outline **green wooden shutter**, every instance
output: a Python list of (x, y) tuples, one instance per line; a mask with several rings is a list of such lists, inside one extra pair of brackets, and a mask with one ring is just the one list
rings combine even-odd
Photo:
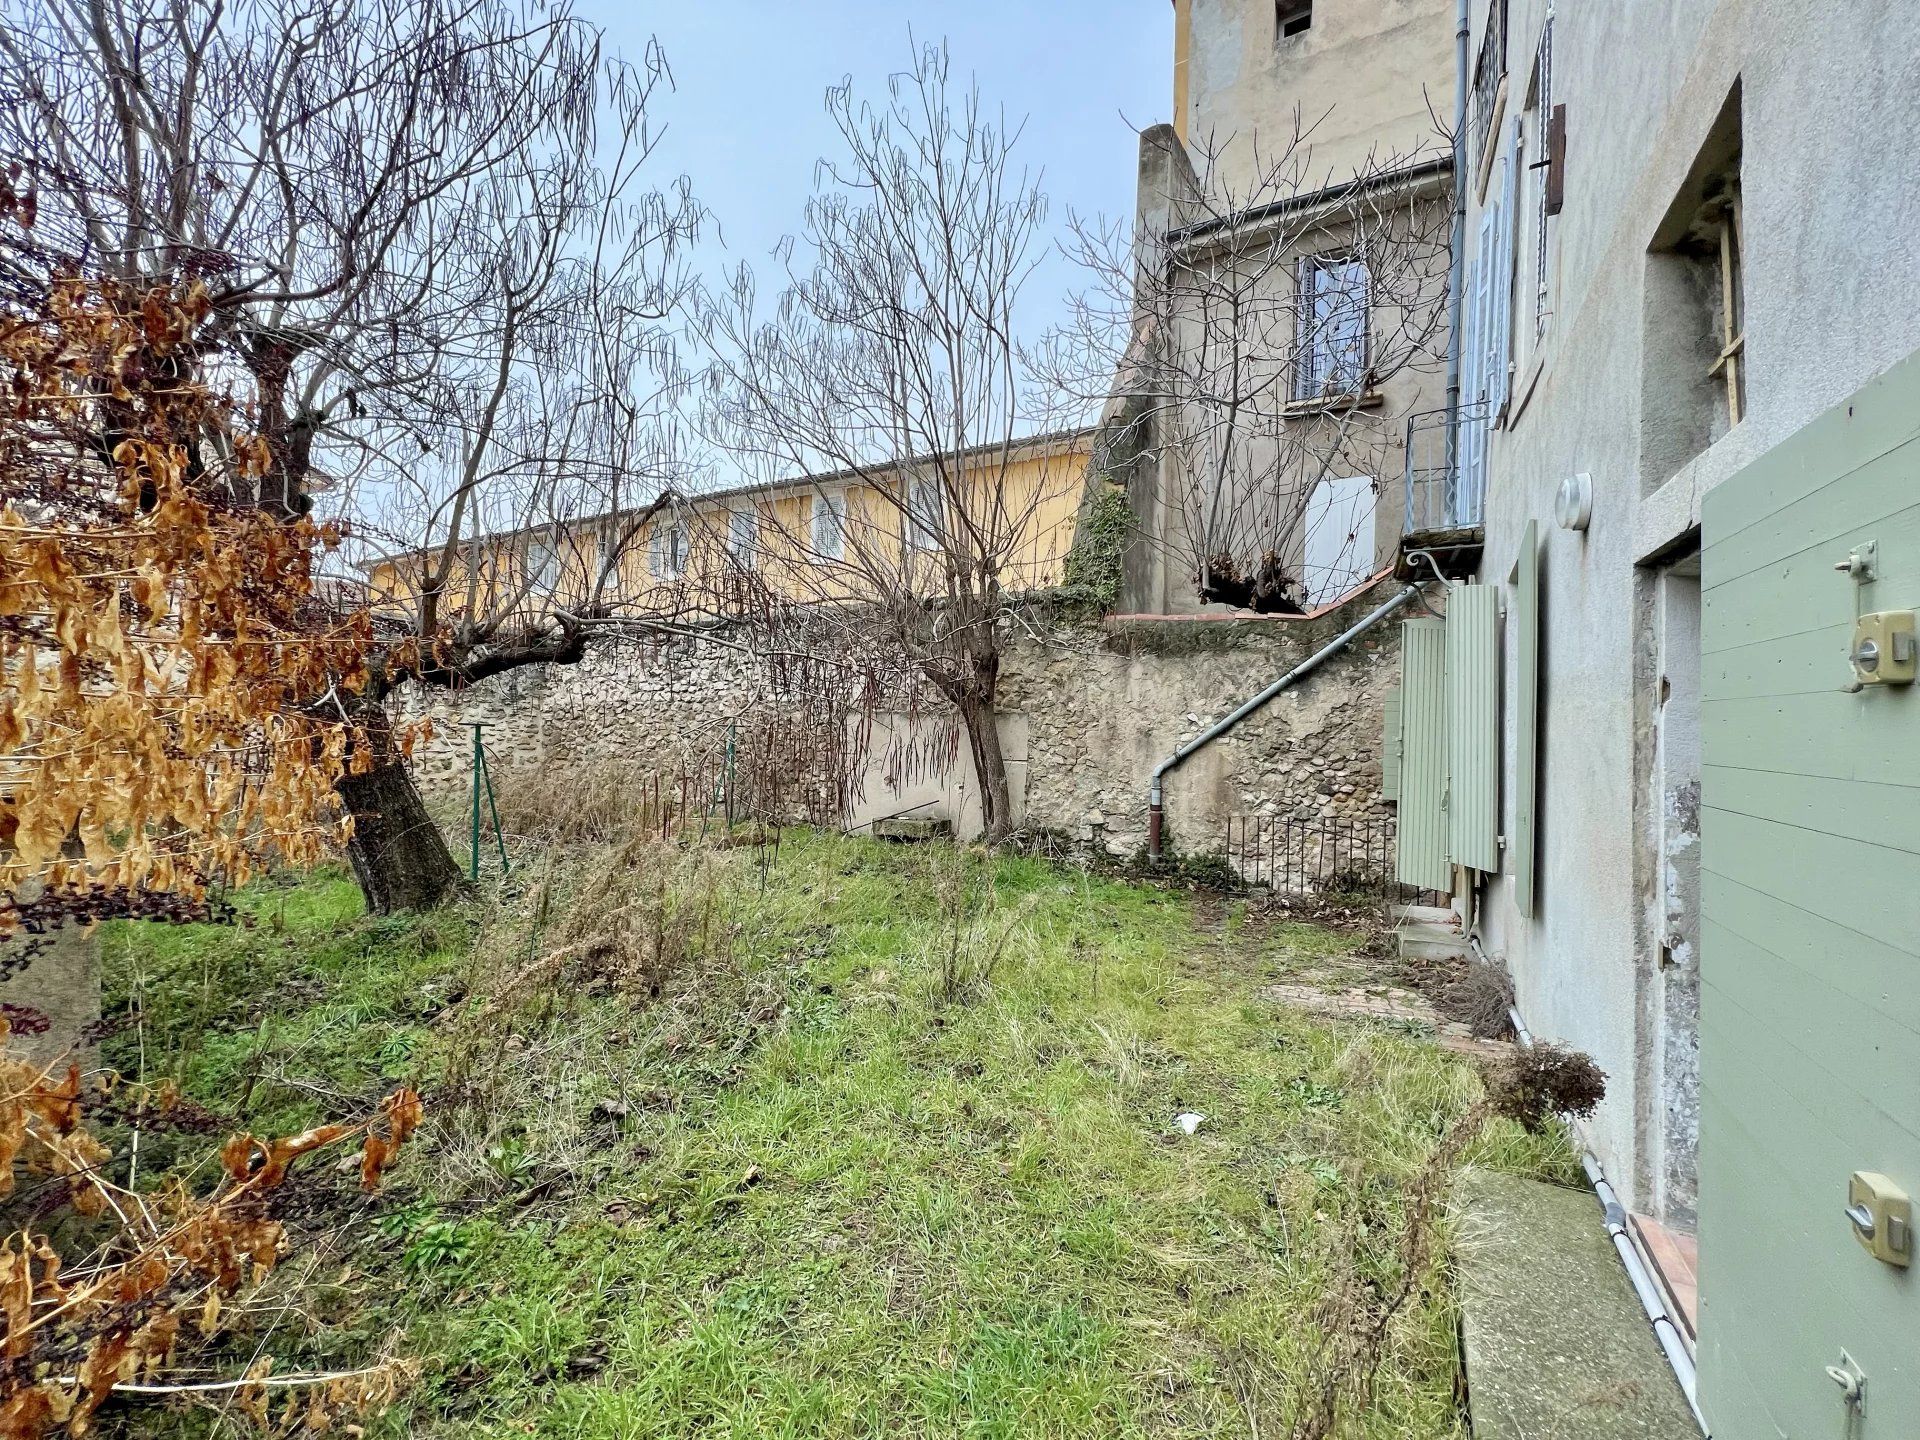
[(1462, 865), (1488, 872), (1499, 870), (1499, 735), (1498, 586), (1461, 585), (1450, 590), (1445, 630), (1449, 754), (1447, 807), (1450, 859)]
[[(1873, 1259), (1840, 1212), (1854, 1170), (1884, 1173), (1909, 1194), (1920, 1194), (1920, 732), (1920, 687), (1880, 685), (1848, 690), (1854, 612), (1920, 608), (1920, 355), (1904, 361), (1704, 495), (1703, 528), (1699, 1255), (1706, 1282), (1699, 1351), (1699, 1396), (1716, 1437), (1846, 1435), (1845, 1411), (1823, 1370), (1845, 1351), (1871, 1379), (1855, 1437), (1912, 1436), (1920, 1410), (1920, 1275)], [(1835, 569), (1867, 541), (1879, 547), (1873, 580), (1860, 584)]]
[(1402, 759), (1401, 695), (1397, 686), (1387, 692), (1383, 704), (1382, 745), (1382, 776), (1381, 789), (1384, 800), (1395, 801), (1399, 800)]
[(1506, 858), (1512, 878), (1516, 908), (1524, 917), (1534, 914), (1535, 868), (1535, 816), (1539, 690), (1540, 582), (1537, 522), (1529, 521), (1523, 533), (1521, 548), (1512, 575), (1512, 615), (1515, 666), (1514, 767), (1510, 780), (1514, 807), (1512, 832), (1508, 839)]
[(1452, 873), (1447, 852), (1447, 763), (1446, 624), (1443, 620), (1422, 618), (1402, 622), (1400, 707), (1402, 744), (1396, 853), (1396, 876), (1402, 883), (1425, 889), (1451, 891)]

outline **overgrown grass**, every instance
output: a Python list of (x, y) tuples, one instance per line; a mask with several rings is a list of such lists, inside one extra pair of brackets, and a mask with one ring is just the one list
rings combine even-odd
[[(1351, 949), (1352, 939), (1307, 927), (1265, 932), (1200, 901), (1014, 858), (979, 860), (958, 886), (920, 851), (790, 832), (769, 868), (752, 848), (679, 858), (654, 849), (552, 863), (504, 904), (410, 920), (361, 919), (350, 882), (331, 874), (243, 898), (253, 929), (122, 927), (108, 945), (114, 994), (143, 999), (144, 1024), (113, 1041), (115, 1061), (181, 1072), (191, 1093), (262, 1130), (307, 1122), (416, 1072), (429, 1084), (430, 1128), (392, 1195), (359, 1217), (360, 1247), (321, 1328), (283, 1322), (270, 1343), (290, 1365), (350, 1361), (397, 1325), (427, 1371), (382, 1432), (431, 1436), (1275, 1436), (1317, 1382), (1312, 1316), (1338, 1265), (1391, 1269), (1405, 1182), (1479, 1087), (1468, 1066), (1404, 1033), (1325, 1026), (1261, 1001), (1261, 986)], [(1370, 1437), (1455, 1436), (1452, 1302), (1436, 1282), (1397, 1323), (1371, 1408), (1349, 1431)], [(1567, 1149), (1497, 1121), (1474, 1148), (1477, 1163), (1571, 1178)], [(567, 959), (530, 994), (509, 983), (567, 934), (567, 907), (592, 894), (608, 947)], [(649, 961), (648, 930), (672, 923), (680, 939)], [(1172, 1124), (1183, 1110), (1208, 1117), (1192, 1137)]]

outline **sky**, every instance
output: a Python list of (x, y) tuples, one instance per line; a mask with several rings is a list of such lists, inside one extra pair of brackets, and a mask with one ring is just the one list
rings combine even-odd
[[(618, 0), (576, 0), (576, 13), (604, 27), (613, 46), (635, 60), (657, 36), (673, 72), (675, 89), (656, 98), (653, 120), (666, 128), (653, 160), (655, 185), (685, 172), (718, 225), (698, 258), (709, 273), (747, 261), (760, 275), (763, 295), (776, 289), (779, 275), (770, 253), (782, 236), (798, 230), (820, 157), (837, 153), (838, 138), (823, 108), (826, 89), (851, 75), (857, 94), (884, 100), (887, 76), (909, 63), (913, 42), (948, 42), (956, 77), (976, 76), (988, 104), (1003, 106), (1009, 121), (1026, 120), (1015, 156), (1040, 176), (1049, 198), (1048, 229), (1063, 236), (1069, 213), (1122, 218), (1133, 214), (1138, 129), (1171, 118), (1172, 8), (1168, 0), (922, 0), (683, 0), (671, 6)], [(1088, 281), (1057, 251), (1046, 259), (1025, 290), (1023, 326), (1029, 339), (1065, 316), (1065, 296)]]

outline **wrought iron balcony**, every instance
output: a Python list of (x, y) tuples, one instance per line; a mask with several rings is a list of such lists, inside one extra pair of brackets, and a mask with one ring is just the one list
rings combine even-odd
[(1483, 540), (1488, 405), (1483, 401), (1462, 404), (1457, 435), (1444, 408), (1413, 413), (1406, 421), (1402, 569), (1412, 572), (1405, 558), (1410, 550), (1431, 553), (1449, 573), (1463, 573), (1476, 563)]

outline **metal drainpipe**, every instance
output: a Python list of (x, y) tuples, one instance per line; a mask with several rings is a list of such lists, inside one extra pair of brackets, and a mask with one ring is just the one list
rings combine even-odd
[(1462, 356), (1463, 350), (1461, 316), (1467, 210), (1466, 137), (1469, 92), (1470, 0), (1458, 0), (1456, 20), (1456, 104), (1452, 154), (1454, 192), (1449, 283), (1449, 341), (1447, 371), (1447, 470), (1451, 481), (1457, 464), (1461, 398)]
[(1419, 585), (1409, 585), (1319, 650), (1189, 742), (1175, 750), (1155, 767), (1150, 777), (1148, 857), (1157, 863), (1162, 856), (1163, 816), (1163, 776), (1317, 668), (1329, 658), (1347, 647), (1352, 641), (1409, 602), (1419, 593)]
[[(1597, 1158), (1582, 1136), (1582, 1166), (1602, 1208), (1604, 1225), (1703, 1436), (1711, 1434), (1697, 1397), (1697, 1376), (1694, 1358), (1688, 1353), (1677, 1324), (1633, 1242), (1626, 1225), (1627, 1213), (1610, 1185)], [(1531, 1049), (1534, 1041), (1515, 1005), (1507, 1011), (1521, 1047)], [(1577, 1123), (1573, 1128), (1578, 1136), (1582, 1134)]]

